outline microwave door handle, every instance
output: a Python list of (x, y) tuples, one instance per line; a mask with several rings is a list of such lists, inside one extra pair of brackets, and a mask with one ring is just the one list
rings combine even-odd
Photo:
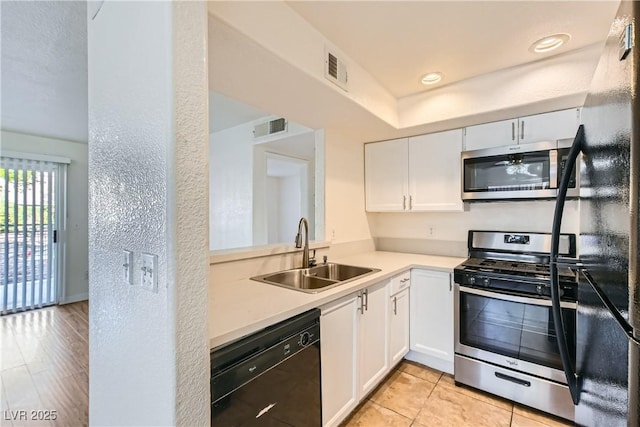
[(549, 151), (549, 188), (554, 189), (558, 188), (558, 150), (554, 149)]
[(584, 126), (580, 125), (575, 138), (568, 155), (562, 174), (558, 191), (554, 213), (551, 241), (550, 260), (550, 269), (551, 289), (552, 309), (553, 319), (557, 342), (563, 367), (572, 399), (575, 405), (579, 403), (581, 383), (581, 379), (578, 375), (573, 361), (571, 360), (566, 337), (560, 302), (560, 295), (558, 269), (559, 249), (559, 244), (562, 218), (567, 191), (572, 171), (582, 147), (584, 139)]

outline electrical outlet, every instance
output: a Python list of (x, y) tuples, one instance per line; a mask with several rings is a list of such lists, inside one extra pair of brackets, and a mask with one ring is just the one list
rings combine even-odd
[[(123, 278), (126, 284), (133, 285), (133, 251), (124, 250), (123, 265), (122, 263), (123, 271)], [(86, 276), (88, 280), (88, 273), (87, 271)]]
[(146, 253), (141, 253), (141, 285), (143, 288), (155, 293), (159, 292), (158, 291), (157, 264), (158, 263), (157, 258), (158, 259), (157, 255)]

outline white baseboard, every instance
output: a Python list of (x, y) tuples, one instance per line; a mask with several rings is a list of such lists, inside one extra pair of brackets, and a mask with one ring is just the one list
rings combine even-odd
[(71, 295), (67, 297), (63, 298), (60, 299), (59, 304), (64, 305), (62, 304), (67, 304), (88, 300), (89, 295), (87, 294), (89, 293), (80, 293), (82, 294)]
[(435, 357), (414, 351), (410, 351), (405, 357), (405, 359), (419, 363), (424, 365), (453, 375), (454, 371), (454, 362)]

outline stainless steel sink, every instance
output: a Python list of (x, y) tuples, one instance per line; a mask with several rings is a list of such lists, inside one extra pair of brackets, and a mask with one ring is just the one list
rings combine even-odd
[(296, 290), (309, 293), (316, 293), (374, 273), (380, 271), (379, 269), (363, 267), (332, 263), (327, 263), (313, 267), (304, 269), (301, 268), (288, 270), (252, 277), (251, 279), (257, 281)]

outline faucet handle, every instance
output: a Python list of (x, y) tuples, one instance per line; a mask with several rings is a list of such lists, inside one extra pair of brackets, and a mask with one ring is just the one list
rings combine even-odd
[(310, 250), (312, 253), (309, 257), (308, 267), (315, 267), (317, 264), (317, 262), (315, 258), (316, 254), (316, 250), (314, 249)]

